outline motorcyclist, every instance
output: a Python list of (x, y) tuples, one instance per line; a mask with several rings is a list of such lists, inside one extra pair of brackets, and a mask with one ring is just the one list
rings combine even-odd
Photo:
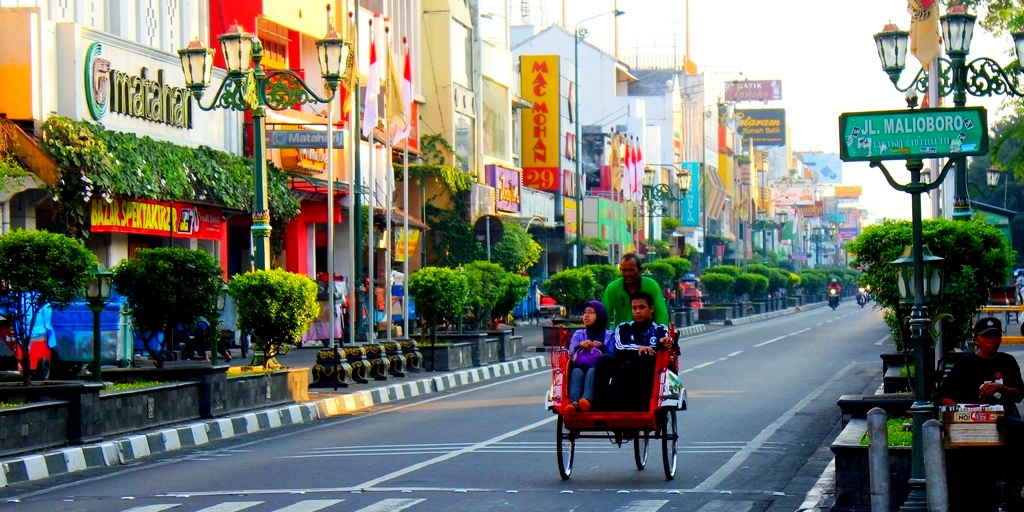
[(842, 286), (841, 286), (836, 278), (832, 278), (830, 282), (827, 286), (827, 290), (830, 294), (833, 289), (836, 291), (836, 295), (840, 295), (842, 290)]
[(860, 287), (856, 296), (857, 303), (863, 307), (866, 303), (868, 299), (868, 294), (865, 287)]

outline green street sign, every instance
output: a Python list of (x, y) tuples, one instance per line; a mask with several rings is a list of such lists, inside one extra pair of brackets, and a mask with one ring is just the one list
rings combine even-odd
[(981, 155), (988, 153), (987, 111), (982, 107), (962, 107), (958, 108), (948, 108), (842, 113), (839, 118), (840, 158), (844, 161), (867, 161), (898, 160)]

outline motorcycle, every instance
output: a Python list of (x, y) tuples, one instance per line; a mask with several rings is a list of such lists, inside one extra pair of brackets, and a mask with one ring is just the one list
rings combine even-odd
[(865, 288), (859, 288), (858, 293), (856, 297), (857, 304), (863, 308), (868, 300), (867, 293)]
[(838, 307), (840, 298), (838, 294), (838, 290), (834, 289), (828, 289), (828, 299), (829, 305), (834, 311)]

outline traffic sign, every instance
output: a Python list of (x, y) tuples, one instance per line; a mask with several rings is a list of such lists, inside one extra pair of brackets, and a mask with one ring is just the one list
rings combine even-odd
[(844, 161), (869, 161), (896, 160), (983, 155), (988, 153), (987, 111), (981, 107), (947, 108), (844, 113), (839, 116), (840, 158)]
[(497, 244), (502, 240), (504, 233), (504, 226), (501, 218), (494, 215), (485, 215), (478, 218), (474, 225), (474, 235), (479, 242), (486, 244)]
[[(299, 130), (266, 130), (266, 144), (267, 148), (286, 148), (309, 149), (327, 149), (327, 131)], [(337, 130), (332, 133), (334, 143), (333, 145), (334, 149), (343, 149), (345, 136), (346, 134), (344, 130)]]

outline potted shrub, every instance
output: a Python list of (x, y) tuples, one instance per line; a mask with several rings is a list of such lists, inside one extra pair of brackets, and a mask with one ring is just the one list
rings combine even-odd
[[(587, 269), (580, 268), (564, 270), (553, 275), (543, 283), (544, 289), (561, 305), (566, 309), (566, 314), (574, 321), (562, 326), (571, 332), (582, 327), (582, 320), (580, 316), (585, 303), (590, 300), (599, 299), (599, 294), (604, 291), (599, 289), (594, 275)], [(544, 344), (549, 345), (556, 344), (553, 333), (556, 325), (562, 323), (553, 321), (551, 326), (546, 326), (542, 329)]]
[(475, 261), (462, 267), (462, 271), (467, 280), (468, 291), (467, 304), (471, 309), (473, 320), (471, 330), (489, 330), (489, 320), (492, 316), (492, 311), (502, 293), (500, 275), (505, 273), (501, 266), (485, 261)]
[(79, 242), (67, 236), (40, 230), (29, 231), (16, 229), (0, 237), (0, 311), (11, 323), (14, 336), (21, 353), (21, 365), (24, 385), (31, 385), (30, 343), (42, 310), (49, 304), (65, 307), (83, 294), (91, 278), (90, 269), (96, 262), (96, 257)]
[(252, 271), (233, 277), (228, 284), (228, 292), (236, 303), (239, 329), (251, 336), (254, 352), (263, 351), (263, 368), (280, 368), (275, 356), (285, 353), (291, 345), (299, 341), (308, 328), (310, 322), (319, 315), (319, 304), (317, 300), (317, 284), (305, 276), (278, 269)]
[[(502, 272), (499, 276), (501, 294), (492, 311), (492, 326), (496, 329), (500, 321), (509, 316), (528, 294), (530, 287), (530, 278), (509, 272)], [(499, 349), (499, 360), (506, 361), (522, 357), (522, 336), (514, 336), (511, 330), (496, 331), (501, 333)]]
[(606, 289), (609, 283), (621, 277), (621, 273), (617, 266), (609, 264), (590, 264), (580, 268), (588, 270), (595, 276), (599, 293)]
[(161, 339), (177, 325), (193, 327), (199, 317), (211, 317), (217, 315), (217, 297), (223, 285), (220, 266), (212, 256), (203, 251), (170, 248), (140, 249), (134, 258), (124, 259), (114, 270), (113, 283), (119, 293), (123, 295), (130, 309), (135, 331), (142, 339), (157, 368), (163, 365), (165, 350), (173, 350), (174, 346), (166, 347)]
[[(409, 292), (417, 306), (417, 314), (423, 323), (431, 332), (430, 346), (431, 352), (431, 369), (440, 369), (437, 363), (437, 326), (449, 318), (461, 313), (467, 301), (468, 292), (468, 279), (462, 272), (444, 267), (423, 267), (409, 277)], [(467, 352), (456, 351), (456, 354), (449, 354), (444, 361), (452, 362), (451, 358), (458, 354), (455, 363), (465, 365), (471, 358), (468, 343), (465, 348)], [(426, 346), (423, 339), (427, 330), (421, 330), (421, 345)]]
[[(767, 289), (769, 282), (767, 278), (761, 275), (752, 273), (742, 273), (734, 280), (733, 294), (738, 297), (746, 295), (752, 298), (756, 297), (761, 299)], [(755, 313), (765, 313), (765, 302), (763, 299), (756, 302), (756, 308)]]

